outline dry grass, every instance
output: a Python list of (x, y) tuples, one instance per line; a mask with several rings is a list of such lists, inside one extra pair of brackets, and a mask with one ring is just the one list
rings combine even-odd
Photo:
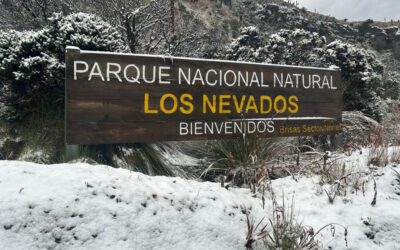
[(389, 153), (389, 159), (390, 163), (400, 164), (400, 147), (392, 147)]
[(396, 102), (390, 105), (386, 116), (382, 123), (387, 143), (393, 146), (400, 146), (400, 104)]
[(334, 203), (337, 197), (346, 197), (349, 193), (358, 195), (360, 193), (365, 196), (365, 191), (366, 187), (373, 178), (373, 172), (366, 170), (362, 170), (358, 165), (345, 163), (339, 158), (335, 158), (327, 161), (326, 165), (319, 174), (320, 178), (319, 184), (321, 188), (321, 192), (326, 194), (329, 202)]
[(386, 166), (389, 162), (389, 149), (387, 145), (372, 145), (370, 148), (368, 156), (368, 164), (375, 166), (382, 167)]
[(386, 166), (389, 162), (389, 145), (387, 135), (385, 132), (385, 127), (381, 126), (382, 127), (377, 128), (371, 133), (369, 135), (368, 142), (367, 146), (369, 147), (368, 162), (369, 165), (378, 166), (378, 167), (382, 167)]
[(195, 157), (202, 159), (206, 162), (207, 167), (199, 177), (208, 180), (219, 180), (223, 186), (228, 187), (232, 185), (251, 187), (254, 192), (256, 187), (266, 179), (269, 179), (269, 164), (277, 155), (281, 154), (286, 143), (286, 139), (266, 138), (260, 138), (260, 136), (248, 135), (244, 134), (233, 140), (224, 140), (201, 142), (197, 149)]
[(400, 172), (393, 168), (392, 169), (393, 173), (395, 177), (395, 181), (397, 186), (398, 186), (399, 189), (400, 187)]
[(269, 228), (267, 223), (262, 224), (265, 218), (261, 219), (256, 225), (254, 219), (250, 219), (247, 214), (247, 234), (245, 246), (248, 249), (252, 249), (254, 242), (261, 241), (266, 249), (273, 250), (283, 249), (291, 250), (304, 249), (313, 250), (322, 249), (322, 245), (316, 238), (323, 230), (329, 228), (331, 229), (332, 237), (334, 237), (336, 232), (335, 227), (338, 226), (344, 228), (344, 236), (347, 246), (347, 235), (348, 233), (347, 228), (339, 224), (333, 223), (328, 224), (316, 231), (310, 226), (306, 226), (299, 222), (295, 213), (293, 197), (291, 202), (285, 203), (285, 197), (283, 196), (281, 206), (277, 201), (275, 196), (273, 194), (272, 199), (273, 204), (272, 211), (273, 213), (271, 218), (269, 218)]
[(344, 143), (343, 147), (345, 152), (349, 155), (355, 151), (367, 146), (371, 144), (371, 139), (375, 138), (375, 133), (381, 129), (381, 125), (376, 121), (364, 115), (360, 112), (356, 112), (352, 111), (353, 112), (343, 112), (343, 127)]
[(398, 195), (400, 195), (400, 172), (397, 170), (393, 168), (392, 169), (393, 173), (395, 177), (395, 181), (394, 179), (396, 187), (395, 188), (395, 193)]

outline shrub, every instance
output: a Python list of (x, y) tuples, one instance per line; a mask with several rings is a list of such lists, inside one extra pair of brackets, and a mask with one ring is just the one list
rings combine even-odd
[(114, 27), (93, 15), (77, 13), (65, 17), (55, 13), (49, 21), (49, 25), (44, 29), (32, 32), (0, 31), (0, 104), (1, 110), (0, 117), (4, 120), (9, 122), (20, 121), (29, 115), (45, 113), (50, 107), (55, 110), (62, 116), (64, 97), (64, 54), (66, 45), (78, 46), (82, 49), (110, 51), (120, 51), (124, 49), (122, 38)]
[(324, 36), (319, 36), (318, 33), (305, 31), (305, 30), (298, 29), (293, 31), (283, 30), (277, 33), (270, 36), (265, 46), (257, 51), (259, 56), (266, 57), (265, 62), (268, 63), (278, 64), (297, 65), (308, 65), (315, 60), (315, 51), (322, 47), (326, 44), (326, 40)]
[(321, 66), (326, 66), (335, 65), (341, 69), (342, 78), (346, 83), (344, 95), (345, 110), (358, 110), (378, 120), (382, 119), (382, 110), (380, 110), (381, 98), (383, 95), (383, 88), (382, 81), (383, 65), (375, 57), (371, 52), (353, 45), (339, 41), (334, 41), (326, 46), (324, 49), (319, 51), (319, 55), (322, 57)]
[(390, 98), (393, 100), (399, 100), (400, 96), (400, 74), (397, 72), (390, 72), (389, 74), (385, 76), (384, 82), (384, 86), (383, 91), (384, 91), (384, 95), (386, 98)]
[(362, 114), (362, 112), (356, 111), (357, 112), (351, 111), (353, 112), (343, 112), (342, 118), (342, 122), (344, 141), (343, 145), (345, 152), (350, 155), (353, 151), (358, 150), (371, 144), (371, 139), (373, 138), (382, 137), (378, 134), (381, 130), (381, 125), (376, 121)]
[(225, 53), (225, 57), (230, 60), (251, 61), (255, 62), (294, 65), (325, 67), (335, 66), (341, 68), (342, 78), (345, 82), (344, 101), (346, 110), (359, 110), (379, 120), (383, 114), (380, 108), (381, 97), (384, 96), (382, 80), (383, 66), (375, 57), (373, 53), (362, 48), (337, 40), (328, 44), (325, 38), (315, 33), (299, 29), (293, 30), (282, 30), (275, 34), (269, 36), (259, 33), (257, 29), (253, 27), (241, 29), (241, 35), (228, 46)]

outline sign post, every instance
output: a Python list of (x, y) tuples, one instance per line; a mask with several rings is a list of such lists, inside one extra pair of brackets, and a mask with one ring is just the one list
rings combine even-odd
[(340, 71), (331, 69), (214, 60), (85, 51), (75, 47), (68, 47), (66, 54), (66, 138), (67, 144), (102, 144), (144, 142), (189, 140), (224, 139), (234, 138), (243, 133), (269, 137), (302, 136), (337, 133), (341, 131), (342, 89)]

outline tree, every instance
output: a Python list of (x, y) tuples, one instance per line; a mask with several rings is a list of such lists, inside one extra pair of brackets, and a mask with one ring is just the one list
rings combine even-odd
[(154, 52), (155, 48), (161, 43), (162, 39), (160, 35), (160, 30), (166, 20), (171, 21), (169, 5), (169, 0), (113, 0), (109, 1), (95, 0), (92, 6), (96, 14), (101, 16), (117, 27), (123, 35), (131, 53), (149, 53)]
[(91, 7), (97, 15), (101, 16), (117, 27), (123, 35), (131, 53), (182, 55), (190, 55), (199, 50), (197, 42), (206, 35), (201, 32), (196, 32), (199, 30), (204, 30), (201, 23), (193, 16), (193, 13), (188, 13), (185, 6), (178, 1), (174, 0), (113, 0), (109, 1), (95, 0)]
[(1, 13), (3, 17), (7, 16), (12, 17), (14, 24), (13, 23), (14, 28), (22, 29), (31, 28), (39, 28), (48, 23), (49, 19), (54, 12), (62, 12), (63, 14), (67, 14), (71, 12), (71, 8), (69, 4), (62, 0), (17, 0), (13, 1), (9, 0), (0, 0), (0, 6), (3, 10)]

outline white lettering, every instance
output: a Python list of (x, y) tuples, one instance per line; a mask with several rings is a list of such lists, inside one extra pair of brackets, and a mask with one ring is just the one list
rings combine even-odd
[(209, 75), (211, 72), (215, 74), (213, 75), (217, 75), (217, 71), (213, 70), (215, 69), (211, 69), (207, 71), (206, 76), (206, 80), (207, 84), (211, 86), (215, 86), (217, 84), (217, 80), (216, 80), (213, 82), (210, 81), (209, 76)]
[[(77, 80), (77, 73), (84, 73), (88, 71), (89, 67), (88, 63), (84, 61), (74, 61), (74, 80)], [(84, 69), (78, 70), (78, 64), (84, 65), (85, 66)]]
[(278, 86), (277, 85), (277, 82), (281, 88), (282, 86), (283, 88), (283, 73), (281, 73), (280, 79), (277, 73), (274, 73), (274, 87)]
[(104, 78), (101, 72), (101, 70), (99, 64), (96, 62), (95, 62), (89, 75), (88, 81), (90, 81), (91, 80), (93, 76), (99, 76), (102, 80), (103, 82), (104, 80)]
[(164, 76), (165, 77), (168, 79), (170, 76), (170, 74), (169, 73), (165, 73), (162, 71), (167, 70), (168, 70), (169, 72), (170, 68), (171, 67), (161, 66), (159, 68), (159, 84), (171, 84), (170, 80), (163, 80)]
[(180, 122), (180, 135), (187, 135), (189, 134), (188, 123), (184, 122)]
[[(115, 63), (107, 63), (107, 81), (110, 81), (110, 75), (112, 74), (117, 78), (119, 82), (122, 82), (122, 80), (118, 74), (121, 72), (121, 66), (119, 64)], [(111, 66), (115, 67), (118, 69), (116, 70), (111, 70)]]
[[(135, 83), (141, 83), (139, 82), (140, 74), (140, 69), (134, 64), (131, 64), (127, 65), (124, 69), (124, 77), (128, 82)], [(136, 70), (136, 74), (135, 77), (131, 76), (133, 77), (128, 77), (128, 69), (130, 68), (134, 68)]]

